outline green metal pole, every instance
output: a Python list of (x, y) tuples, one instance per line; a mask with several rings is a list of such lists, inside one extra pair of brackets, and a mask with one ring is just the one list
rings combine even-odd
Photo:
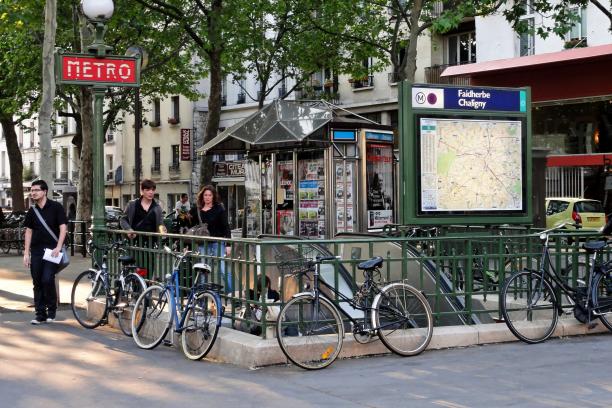
[(93, 226), (94, 242), (101, 243), (102, 239), (102, 230), (105, 226), (104, 219), (105, 192), (104, 169), (104, 155), (103, 108), (104, 98), (106, 87), (93, 87), (94, 98), (94, 115), (95, 129), (93, 137)]

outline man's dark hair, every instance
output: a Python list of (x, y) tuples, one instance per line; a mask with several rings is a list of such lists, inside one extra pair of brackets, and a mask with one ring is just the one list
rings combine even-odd
[(156, 188), (156, 183), (153, 181), (149, 179), (143, 179), (140, 185), (141, 190), (150, 189), (155, 190)]
[(188, 196), (188, 194), (186, 193), (182, 193), (181, 195), (181, 199), (189, 197)]
[(40, 189), (48, 192), (48, 187), (47, 183), (43, 180), (37, 180), (31, 183), (31, 187), (36, 186), (40, 186)]

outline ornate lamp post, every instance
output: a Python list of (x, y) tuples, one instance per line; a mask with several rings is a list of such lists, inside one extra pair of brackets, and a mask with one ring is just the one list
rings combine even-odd
[[(93, 86), (94, 102), (94, 120), (93, 161), (93, 229), (95, 241), (98, 242), (100, 238), (100, 231), (105, 227), (104, 216), (105, 194), (103, 148), (104, 150), (103, 111), (104, 96), (107, 86)], [(88, 47), (89, 53), (95, 53), (97, 58), (104, 58), (113, 48), (104, 44), (104, 35), (106, 31), (106, 21), (112, 16), (114, 9), (114, 5), (112, 0), (82, 0), (81, 3), (83, 14), (86, 16), (94, 34), (94, 42)]]

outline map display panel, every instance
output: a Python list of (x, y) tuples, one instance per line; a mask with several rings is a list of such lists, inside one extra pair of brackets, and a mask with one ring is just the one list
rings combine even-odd
[(524, 210), (523, 197), (522, 122), (509, 120), (492, 120), (420, 118), (420, 165), (421, 175), (420, 196), (421, 212), (514, 212)]

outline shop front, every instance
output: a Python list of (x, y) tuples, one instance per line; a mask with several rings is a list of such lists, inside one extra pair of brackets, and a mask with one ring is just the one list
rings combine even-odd
[[(243, 236), (256, 236), (263, 234), (297, 236), (314, 239), (331, 237), (340, 232), (365, 232), (381, 228), (386, 224), (396, 222), (396, 163), (394, 157), (394, 135), (391, 128), (364, 120), (349, 121), (334, 117), (332, 107), (323, 103), (319, 106), (303, 106), (293, 101), (277, 101), (255, 114), (261, 126), (253, 126), (252, 116), (221, 134), (202, 149), (208, 154), (223, 152), (230, 153), (227, 147), (238, 139), (244, 142), (235, 153), (244, 153), (244, 195), (236, 194), (233, 199), (237, 201), (227, 206), (244, 209), (242, 222)], [(248, 142), (244, 133), (236, 132), (237, 128), (250, 130)]]

